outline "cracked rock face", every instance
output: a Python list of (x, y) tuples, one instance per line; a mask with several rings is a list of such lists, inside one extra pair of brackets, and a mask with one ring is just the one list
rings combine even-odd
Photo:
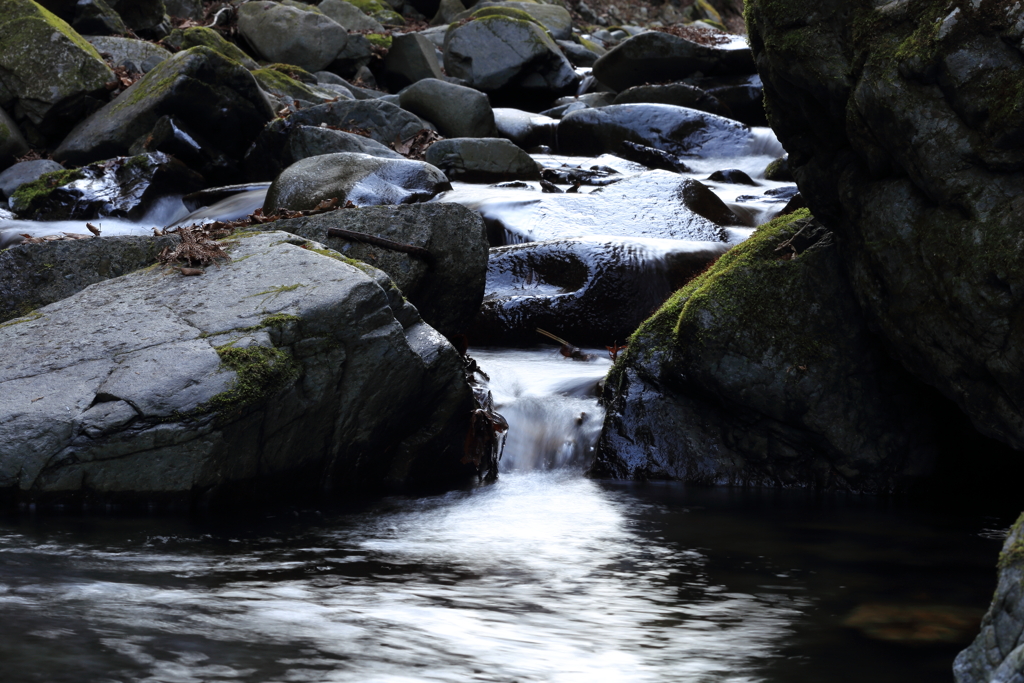
[(191, 500), (215, 488), (228, 496), (244, 481), (249, 495), (272, 496), (285, 484), (301, 491), (400, 488), (410, 483), (451, 483), (463, 475), (460, 459), (472, 399), (457, 352), (428, 325), (380, 270), (354, 265), (318, 244), (284, 232), (266, 232), (224, 241), (232, 261), (209, 267), (201, 277), (184, 277), (170, 267), (156, 267), (98, 283), (73, 296), (0, 326), (0, 342), (5, 350), (0, 369), (0, 491), (30, 499), (82, 493), (108, 500), (131, 495), (168, 496)]

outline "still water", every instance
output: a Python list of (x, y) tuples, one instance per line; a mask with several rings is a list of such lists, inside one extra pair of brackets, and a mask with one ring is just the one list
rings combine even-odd
[(429, 497), (395, 497), (347, 509), (290, 509), (213, 519), (21, 515), (0, 521), (0, 680), (7, 682), (366, 682), (477, 681), (778, 683), (951, 681), (951, 659), (972, 637), (994, 586), (998, 534), (1013, 518), (975, 514), (944, 515), (886, 499), (594, 481), (582, 476), (602, 415), (593, 394), (609, 363), (596, 352), (590, 363), (571, 362), (550, 348), (475, 352), (512, 430), (498, 483)]

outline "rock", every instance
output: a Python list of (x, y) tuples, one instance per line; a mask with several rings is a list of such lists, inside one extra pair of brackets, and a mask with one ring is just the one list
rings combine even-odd
[(205, 183), (203, 178), (186, 167), (184, 163), (158, 152), (134, 157), (122, 157), (94, 163), (79, 169), (58, 171), (40, 176), (37, 180), (20, 186), (11, 196), (9, 206), (19, 217), (31, 220), (84, 220), (108, 217), (120, 217), (135, 220), (140, 219), (155, 200), (174, 193), (186, 193), (200, 189)]
[[(337, 93), (303, 83), (273, 68), (261, 68), (251, 72), (262, 89), (276, 98), (286, 106), (295, 100), (318, 104), (338, 99)], [(351, 99), (350, 94), (345, 99)]]
[(614, 98), (614, 104), (658, 103), (700, 110), (720, 116), (729, 117), (731, 111), (714, 97), (697, 87), (686, 83), (672, 83), (670, 84), (633, 86), (617, 94)]
[(324, 200), (337, 198), (342, 205), (349, 201), (358, 206), (413, 203), (428, 200), (440, 192), (451, 188), (449, 181), (440, 170), (423, 162), (407, 159), (385, 159), (357, 153), (335, 153), (301, 160), (285, 169), (271, 185), (264, 206), (265, 214), (277, 208), (293, 210), (311, 210)]
[(796, 486), (874, 492), (897, 490), (931, 471), (936, 445), (932, 437), (934, 427), (916, 382), (894, 364), (870, 333), (842, 273), (842, 267), (832, 236), (804, 210), (760, 227), (755, 234), (682, 289), (630, 337), (628, 351), (616, 363), (607, 380), (604, 397), (608, 411), (593, 472), (601, 476), (679, 480), (705, 484)]
[(445, 70), (448, 75), (463, 79), (471, 87), (490, 93), (500, 91), (504, 97), (514, 97), (515, 91), (547, 96), (557, 96), (574, 89), (578, 79), (571, 65), (545, 31), (534, 23), (504, 16), (486, 16), (451, 28), (445, 37), (444, 58)]
[(60, 164), (51, 160), (39, 159), (41, 160), (28, 161), (17, 163), (0, 173), (0, 199), (8, 198), (23, 184), (36, 181), (42, 174), (64, 170)]
[(399, 95), (399, 103), (402, 108), (435, 123), (440, 133), (446, 137), (492, 137), (497, 134), (493, 110), (486, 95), (474, 89), (450, 83), (440, 79), (428, 78), (417, 82), (402, 91)]
[(556, 43), (571, 63), (577, 67), (592, 67), (595, 62), (599, 59), (600, 55), (582, 45), (569, 40), (557, 40)]
[(302, 10), (273, 2), (263, 0), (243, 3), (238, 12), (238, 31), (260, 56), (269, 61), (293, 64), (311, 72), (320, 71), (332, 63), (348, 42), (348, 34), (344, 27), (322, 13)]
[(598, 155), (602, 153), (623, 154), (625, 141), (655, 148), (676, 155), (689, 155), (723, 157), (739, 156), (748, 152), (753, 138), (747, 127), (728, 119), (691, 109), (662, 104), (619, 104), (595, 109), (583, 109), (571, 112), (562, 118), (557, 129), (558, 148), (560, 153), (574, 155)]
[(148, 73), (160, 63), (172, 56), (171, 52), (157, 45), (146, 41), (115, 36), (109, 36), (91, 35), (87, 39), (103, 57), (109, 55), (109, 63), (116, 67), (125, 67), (130, 72)]
[(576, 344), (599, 347), (622, 342), (676, 290), (729, 249), (725, 243), (673, 241), (669, 243), (652, 240), (622, 238), (614, 240), (596, 239), (553, 240), (497, 247), (491, 250), (484, 301), (470, 335), (471, 342), (478, 345), (537, 344), (537, 327), (567, 338)]
[(324, 14), (350, 31), (368, 31), (376, 33), (384, 33), (385, 29), (382, 24), (373, 19), (350, 3), (343, 0), (325, 0), (317, 6)]
[[(77, 126), (54, 153), (54, 158), (74, 165), (125, 154), (140, 137), (148, 136), (161, 118), (169, 115), (202, 132), (218, 151), (232, 159), (241, 159), (251, 143), (274, 114), (269, 102), (250, 73), (239, 64), (205, 47), (196, 47), (178, 53), (163, 62), (110, 103)], [(223, 117), (223, 111), (231, 111), (231, 117)]]
[(728, 110), (727, 116), (751, 126), (768, 126), (765, 112), (763, 86), (757, 75), (735, 79), (728, 79), (736, 82), (720, 84), (715, 84), (716, 79), (701, 79), (701, 86), (710, 95), (723, 104)]
[(13, 163), (14, 159), (29, 151), (29, 147), (17, 125), (4, 110), (0, 108), (0, 169), (4, 169)]
[(374, 57), (374, 46), (383, 47), (391, 42), (388, 36), (367, 36), (359, 34), (350, 34), (346, 45), (337, 55), (328, 68), (334, 72), (353, 79), (360, 79), (369, 64)]
[(314, 74), (321, 86), (341, 86), (347, 89), (354, 99), (358, 100), (371, 99), (378, 99), (385, 95), (386, 93), (368, 88), (356, 86), (337, 75), (330, 72), (322, 72)]
[(344, 152), (354, 152), (382, 158), (404, 159), (403, 156), (370, 138), (338, 130), (316, 126), (290, 126), (285, 143), (275, 154), (264, 156), (255, 151), (246, 160), (252, 170), (253, 175), (265, 178), (275, 178), (287, 167), (300, 160), (316, 156)]
[(763, 175), (766, 180), (781, 182), (795, 182), (789, 166), (788, 154), (769, 163), (764, 172)]
[(0, 323), (25, 315), (36, 309), (67, 298), (93, 284), (155, 264), (162, 248), (175, 246), (178, 242), (177, 236), (147, 237), (120, 236), (15, 245), (0, 252)]
[(572, 35), (572, 21), (569, 12), (563, 7), (558, 5), (535, 2), (522, 2), (483, 0), (476, 3), (465, 14), (456, 16), (452, 21), (459, 21), (465, 18), (503, 15), (515, 18), (522, 18), (535, 22), (546, 30), (553, 39), (561, 41), (569, 40)]
[(222, 243), (233, 258), (197, 277), (182, 278), (170, 269), (151, 269), (103, 282), (0, 328), (0, 342), (6, 350), (0, 369), (0, 435), (8, 446), (0, 457), (0, 487), (31, 501), (86, 494), (101, 500), (123, 500), (129, 496), (202, 502), (218, 497), (227, 504), (244, 495), (253, 502), (344, 490), (363, 492), (456, 484), (469, 474), (460, 462), (473, 404), (458, 353), (422, 321), (383, 274), (288, 233), (271, 232)]
[(466, 11), (465, 5), (459, 0), (441, 0), (435, 13), (430, 23), (431, 26), (441, 26), (445, 27), (455, 21), (457, 16)]
[[(681, 80), (697, 74), (723, 76), (748, 75), (756, 72), (746, 38), (722, 33), (716, 34), (722, 42), (718, 44), (704, 44), (666, 33), (651, 31), (628, 38), (594, 63), (593, 74), (602, 83), (618, 91), (642, 84)], [(703, 41), (706, 34), (698, 34)]]
[(31, 0), (4, 0), (0, 21), (0, 107), (11, 113), (31, 142), (38, 144), (60, 139), (76, 122), (96, 109), (106, 94), (106, 84), (115, 81), (115, 76), (94, 48), (63, 21)]
[(540, 180), (540, 166), (527, 153), (510, 141), (500, 138), (453, 138), (436, 142), (428, 148), (425, 160), (443, 171), (448, 178), (467, 182), (489, 183), (510, 180)]
[(557, 128), (559, 121), (550, 117), (542, 115), (511, 108), (493, 108), (493, 113), (496, 127), (499, 135), (512, 141), (522, 148), (527, 149), (539, 146), (555, 148), (557, 144)]
[(204, 13), (203, 0), (164, 0), (167, 14), (172, 17), (194, 19), (199, 20), (203, 18)]
[[(274, 222), (273, 226), (325, 244), (345, 255), (370, 264), (388, 274), (410, 302), (414, 304), (427, 323), (448, 337), (465, 332), (479, 309), (483, 295), (488, 259), (488, 247), (484, 223), (478, 214), (458, 204), (427, 203), (395, 206), (340, 210), (314, 216)], [(417, 256), (327, 235), (329, 227), (363, 233), (427, 249), (436, 259), (433, 266)]]
[(85, 35), (125, 35), (129, 30), (122, 18), (105, 0), (79, 0), (75, 5), (74, 17), (68, 22), (76, 32)]
[(956, 657), (953, 668), (956, 683), (1008, 683), (1020, 677), (1024, 666), (1024, 645), (1022, 641), (1024, 630), (1021, 607), (1024, 582), (1024, 514), (1013, 526), (1003, 546), (998, 565), (998, 583), (989, 608), (982, 621), (980, 633), (971, 645)]
[(258, 64), (236, 45), (223, 38), (217, 31), (203, 27), (193, 27), (186, 29), (176, 29), (160, 42), (171, 47), (176, 51), (186, 50), (195, 47), (206, 47), (224, 56), (237, 62), (249, 70), (254, 70), (259, 68)]
[(165, 21), (166, 8), (163, 0), (110, 0), (110, 4), (128, 27), (146, 37), (163, 38), (170, 30)]
[[(797, 3), (786, 8), (755, 0), (746, 4), (751, 42), (764, 85), (769, 120), (789, 154), (789, 163), (804, 199), (840, 242), (853, 290), (892, 354), (913, 373), (960, 406), (980, 432), (1018, 449), (1024, 448), (1024, 387), (1018, 379), (1024, 372), (1024, 329), (1016, 316), (1024, 296), (1024, 243), (1018, 239), (1024, 200), (1024, 94), (1016, 88), (1024, 76), (1018, 12), (1006, 4), (963, 5), (955, 15), (939, 2), (896, 3), (879, 7), (862, 0), (841, 8)], [(850, 26), (871, 28), (852, 32)]]
[(396, 12), (388, 5), (377, 0), (354, 0), (351, 4), (364, 13), (376, 21), (383, 25), (390, 26), (403, 26), (405, 22), (401, 15)]
[(749, 175), (740, 169), (723, 169), (714, 172), (707, 177), (709, 181), (731, 184), (739, 184), (753, 186), (758, 186), (758, 183), (751, 179)]
[(444, 74), (437, 59), (434, 45), (428, 40), (416, 34), (407, 34), (393, 37), (392, 43), (383, 61), (381, 74), (384, 81), (395, 91), (424, 79), (444, 79)]

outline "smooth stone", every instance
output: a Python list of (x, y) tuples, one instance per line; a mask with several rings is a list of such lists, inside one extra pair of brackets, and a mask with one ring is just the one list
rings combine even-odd
[(176, 51), (180, 51), (195, 47), (206, 47), (222, 55), (239, 63), (247, 69), (252, 70), (258, 69), (259, 65), (241, 49), (236, 45), (228, 41), (218, 32), (212, 29), (204, 27), (192, 27), (185, 29), (175, 29), (160, 43), (170, 46)]
[(345, 28), (322, 13), (303, 10), (269, 1), (243, 2), (238, 11), (238, 31), (260, 56), (269, 61), (277, 63), (293, 64), (311, 72), (320, 71), (332, 63), (345, 46), (349, 37)]
[(143, 73), (148, 73), (160, 63), (172, 56), (171, 52), (157, 45), (146, 41), (116, 36), (97, 36), (86, 36), (87, 40), (103, 55), (110, 55), (110, 62), (116, 67), (135, 67), (129, 71), (137, 71)]
[(695, 109), (722, 116), (729, 117), (731, 111), (715, 98), (700, 88), (689, 84), (681, 83), (673, 83), (657, 85), (642, 85), (630, 87), (614, 96), (613, 104), (658, 103)]
[(399, 90), (424, 79), (444, 79), (444, 74), (437, 59), (434, 45), (428, 40), (416, 34), (406, 34), (393, 37), (391, 46), (381, 65), (381, 74), (384, 81), (394, 90)]
[(468, 182), (489, 183), (511, 180), (540, 180), (540, 166), (522, 149), (510, 141), (500, 138), (451, 138), (436, 142), (428, 148), (425, 159), (429, 163), (441, 169), (450, 179)]
[(38, 179), (43, 173), (64, 170), (60, 164), (52, 160), (40, 159), (17, 163), (0, 173), (0, 199), (5, 199), (10, 197), (18, 187), (25, 183), (32, 182)]
[(4, 169), (12, 164), (14, 160), (29, 151), (29, 146), (14, 120), (2, 109), (0, 109), (0, 169)]
[(485, 94), (474, 89), (431, 78), (421, 80), (399, 92), (399, 103), (402, 108), (434, 123), (441, 134), (450, 138), (473, 137), (493, 137), (496, 133), (494, 113)]
[(547, 116), (512, 108), (493, 108), (493, 113), (498, 135), (512, 141), (522, 148), (527, 149), (539, 146), (545, 146), (553, 148), (557, 145), (557, 128), (559, 121)]
[(472, 5), (471, 9), (462, 14), (455, 16), (452, 21), (458, 21), (471, 16), (488, 16), (487, 12), (480, 12), (489, 8), (506, 8), (523, 12), (532, 20), (541, 26), (557, 41), (569, 40), (572, 35), (572, 20), (567, 8), (554, 4), (549, 4), (538, 2), (526, 2), (483, 0)]
[(343, 0), (324, 0), (317, 6), (323, 13), (349, 31), (370, 31), (376, 33), (384, 33), (384, 26), (370, 17), (353, 5)]

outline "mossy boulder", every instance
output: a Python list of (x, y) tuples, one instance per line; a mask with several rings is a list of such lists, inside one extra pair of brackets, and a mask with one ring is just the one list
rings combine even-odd
[(843, 3), (748, 1), (746, 14), (752, 47), (764, 85), (768, 119), (789, 154), (789, 164), (805, 201), (841, 242), (850, 282), (871, 322), (881, 332), (891, 353), (908, 369), (957, 403), (981, 432), (1021, 450), (1024, 446), (1024, 333), (1024, 244), (1019, 235), (1024, 203), (1024, 29), (1019, 8), (1009, 2), (944, 3), (933, 0), (910, 0), (882, 5), (865, 0)]
[(369, 16), (354, 5), (344, 0), (324, 0), (318, 7), (326, 15), (350, 31), (358, 31), (367, 30), (382, 34), (384, 28), (382, 24)]
[(376, 21), (383, 25), (396, 26), (403, 26), (405, 22), (404, 18), (400, 14), (396, 12), (388, 5), (378, 0), (351, 0), (351, 4), (359, 10)]
[(721, 257), (713, 266), (677, 292), (630, 337), (628, 350), (613, 366), (604, 391), (607, 414), (594, 471), (598, 475), (636, 478), (679, 479), (695, 483), (817, 487), (872, 492), (896, 490), (929, 473), (935, 450), (931, 423), (916, 383), (895, 366), (869, 331), (843, 273), (832, 234), (802, 210), (760, 227), (753, 236)]
[(250, 72), (238, 63), (206, 47), (196, 47), (178, 53), (160, 64), (110, 103), (77, 126), (54, 153), (56, 159), (78, 165), (116, 156), (124, 156), (138, 139), (149, 135), (161, 117), (172, 116), (204, 134), (204, 138), (222, 154), (240, 160), (253, 140), (274, 115), (270, 102)]
[(117, 36), (89, 36), (88, 40), (108, 61), (111, 66), (124, 68), (133, 73), (148, 73), (160, 63), (170, 57), (172, 53), (166, 49), (154, 43), (147, 41)]
[(475, 469), (460, 462), (474, 404), (458, 352), (427, 326), (384, 273), (289, 233), (269, 232), (221, 242), (230, 257), (198, 277), (184, 277), (172, 267), (154, 267), (100, 282), (68, 298), (0, 326), (0, 435), (7, 445), (0, 454), (0, 490), (31, 502), (90, 496), (94, 500), (171, 500), (185, 505), (210, 503), (210, 496), (264, 503), (291, 495), (356, 494), (461, 484)]
[(31, 0), (0, 0), (0, 106), (12, 114), (32, 142), (42, 143), (59, 140), (76, 122), (99, 106), (106, 93), (106, 85), (114, 81), (115, 76), (96, 50), (64, 21)]
[(287, 75), (280, 70), (272, 68), (262, 68), (251, 72), (263, 90), (278, 98), (288, 105), (294, 100), (300, 100), (316, 104), (335, 99), (337, 95), (332, 92), (308, 85)]
[(175, 29), (160, 42), (177, 51), (186, 50), (193, 47), (203, 46), (211, 49), (230, 59), (238, 62), (248, 69), (253, 70), (258, 68), (258, 64), (240, 48), (227, 40), (218, 32), (206, 27), (193, 27), (185, 29)]
[(506, 16), (535, 23), (542, 27), (556, 40), (569, 40), (572, 35), (572, 21), (568, 10), (557, 5), (549, 4), (522, 2), (498, 2), (490, 0), (486, 0), (474, 4), (472, 8), (454, 18), (456, 22), (466, 18), (475, 19), (490, 16)]
[(322, 13), (302, 10), (295, 7), (264, 0), (242, 4), (238, 11), (238, 30), (241, 35), (260, 57), (269, 61), (293, 64), (311, 72), (320, 71), (332, 63), (348, 42), (348, 34), (345, 28)]

